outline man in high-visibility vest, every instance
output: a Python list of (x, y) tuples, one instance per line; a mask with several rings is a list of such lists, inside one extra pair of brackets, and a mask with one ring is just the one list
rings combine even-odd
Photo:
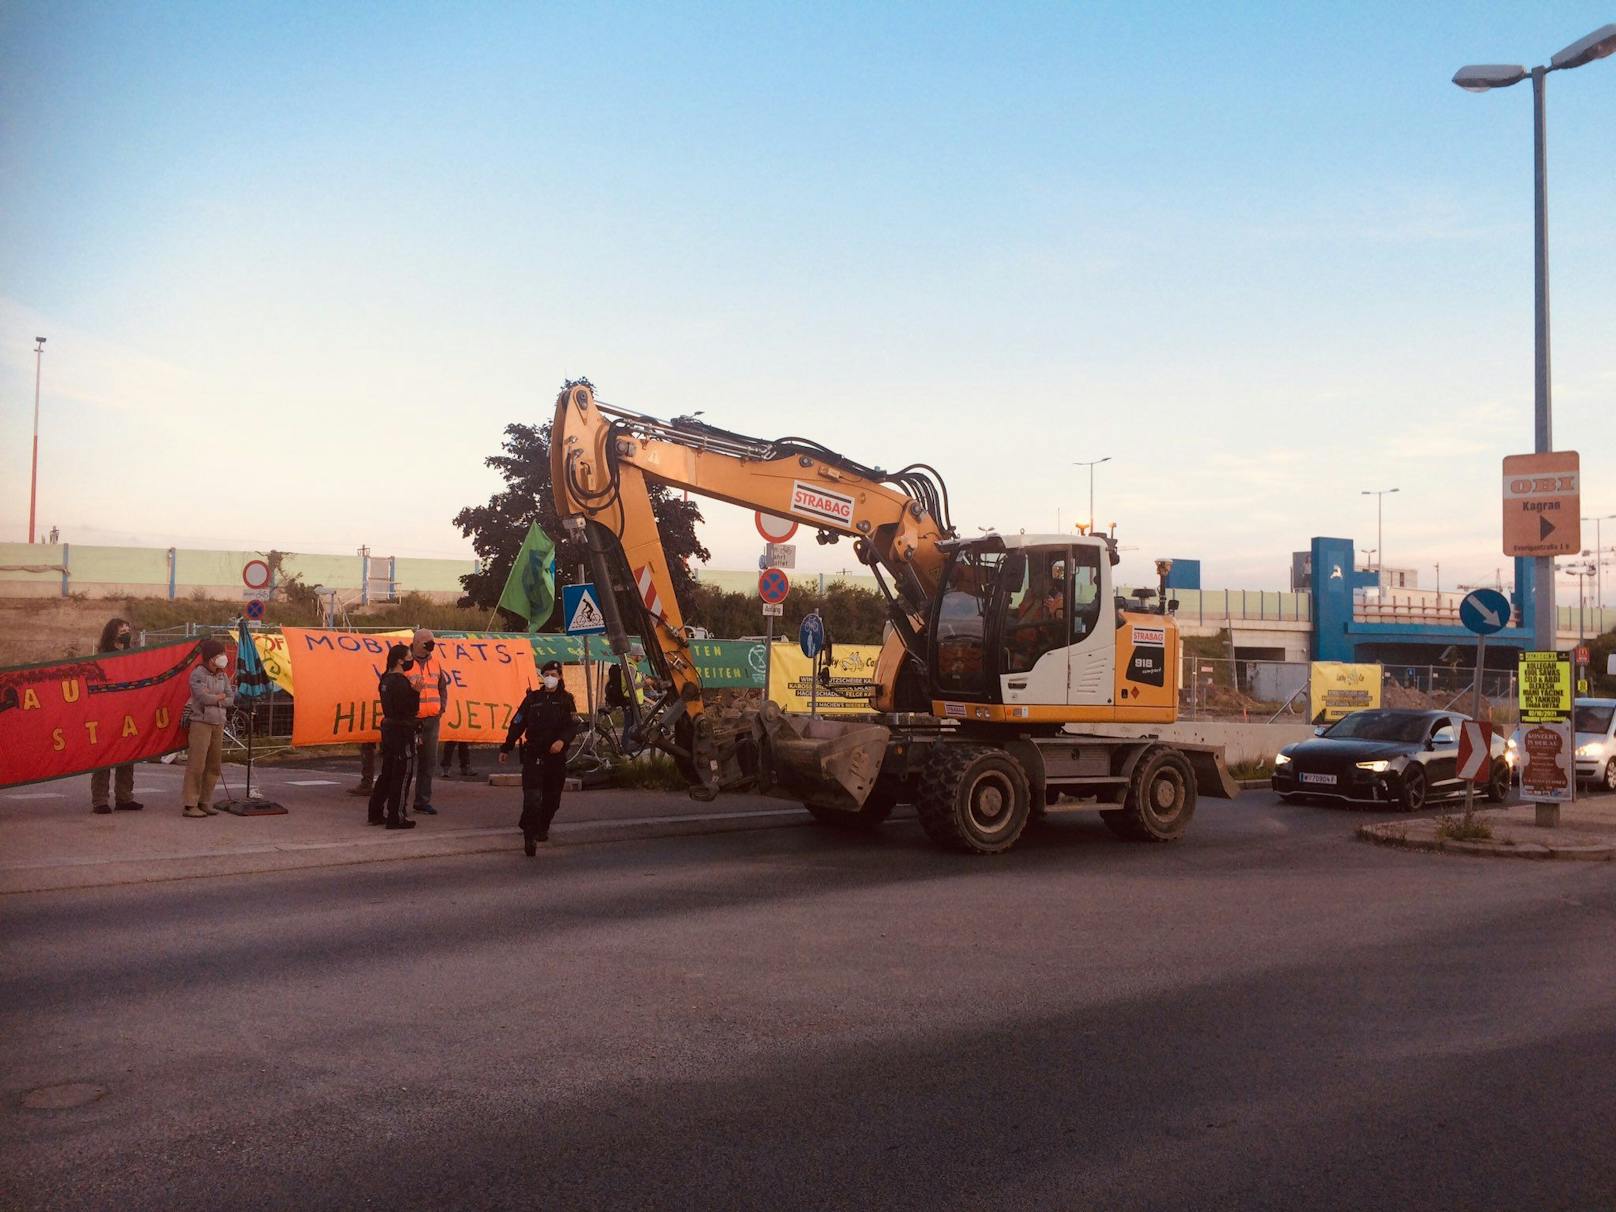
[(418, 628), (413, 633), (411, 647), (414, 666), (408, 677), (421, 696), (418, 717), (420, 721), (419, 752), (426, 756), (417, 763), (413, 810), (417, 814), (436, 815), (438, 810), (431, 804), (433, 756), (437, 753), (440, 721), (447, 702), (450, 679), (435, 655), (435, 636), (430, 628)]

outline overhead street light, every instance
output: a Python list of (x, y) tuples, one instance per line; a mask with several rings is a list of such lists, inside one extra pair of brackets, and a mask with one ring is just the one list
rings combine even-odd
[[(1596, 569), (1596, 608), (1602, 612), (1603, 608), (1602, 568), (1606, 558), (1602, 542), (1602, 521), (1616, 519), (1616, 513), (1580, 518), (1582, 522), (1593, 521), (1596, 527), (1596, 541), (1594, 551), (1594, 558)], [(1602, 613), (1600, 619), (1602, 624), (1603, 620)]]
[(1074, 461), (1073, 466), (1086, 466), (1089, 470), (1089, 519), (1088, 534), (1093, 535), (1095, 527), (1094, 500), (1094, 466), (1111, 461), (1111, 457), (1107, 456), (1096, 460), (1088, 461)]
[(1385, 495), (1400, 492), (1399, 488), (1395, 487), (1384, 490), (1362, 490), (1360, 495), (1375, 495), (1377, 499), (1377, 546), (1375, 550), (1379, 557), (1376, 567), (1377, 575), (1377, 587), (1383, 587), (1381, 583), (1384, 566), (1383, 549), (1383, 499)]
[[(1557, 52), (1547, 65), (1527, 69), (1518, 65), (1468, 65), (1456, 71), (1452, 82), (1470, 92), (1484, 92), (1513, 85), (1528, 77), (1532, 80), (1534, 113), (1534, 238), (1535, 402), (1534, 449), (1537, 454), (1552, 451), (1546, 182), (1545, 79), (1548, 72), (1578, 67), (1616, 52), (1616, 24), (1607, 24)], [(1533, 564), (1534, 643), (1539, 650), (1553, 650), (1556, 646), (1555, 595), (1552, 557), (1536, 557)]]
[(28, 543), (33, 544), (35, 540), (36, 525), (37, 476), (39, 432), (40, 385), (42, 354), (47, 338), (39, 335), (36, 339), (36, 383), (33, 424), (33, 435), (28, 534)]

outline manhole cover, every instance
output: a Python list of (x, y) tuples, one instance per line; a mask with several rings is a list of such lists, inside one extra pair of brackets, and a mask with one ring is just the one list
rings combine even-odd
[(105, 1096), (109, 1092), (106, 1088), (92, 1083), (74, 1082), (39, 1087), (23, 1093), (21, 1104), (24, 1108), (48, 1110), (69, 1109), (87, 1105)]

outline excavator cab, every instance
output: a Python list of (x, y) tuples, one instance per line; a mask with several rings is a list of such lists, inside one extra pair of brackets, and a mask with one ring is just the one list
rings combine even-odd
[(992, 535), (951, 545), (927, 630), (933, 711), (946, 717), (1001, 720), (1065, 719), (1071, 707), (1109, 708), (1115, 668), (1117, 609), (1110, 591), (1112, 554), (1106, 540), (1088, 537)]

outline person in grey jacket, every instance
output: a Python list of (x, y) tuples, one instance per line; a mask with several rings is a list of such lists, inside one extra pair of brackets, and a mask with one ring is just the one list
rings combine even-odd
[(225, 712), (234, 697), (227, 674), (228, 660), (223, 643), (209, 636), (201, 643), (201, 663), (191, 672), (189, 680), (190, 700), (189, 751), (183, 789), (183, 816), (195, 818), (216, 815), (211, 799), (221, 771)]

